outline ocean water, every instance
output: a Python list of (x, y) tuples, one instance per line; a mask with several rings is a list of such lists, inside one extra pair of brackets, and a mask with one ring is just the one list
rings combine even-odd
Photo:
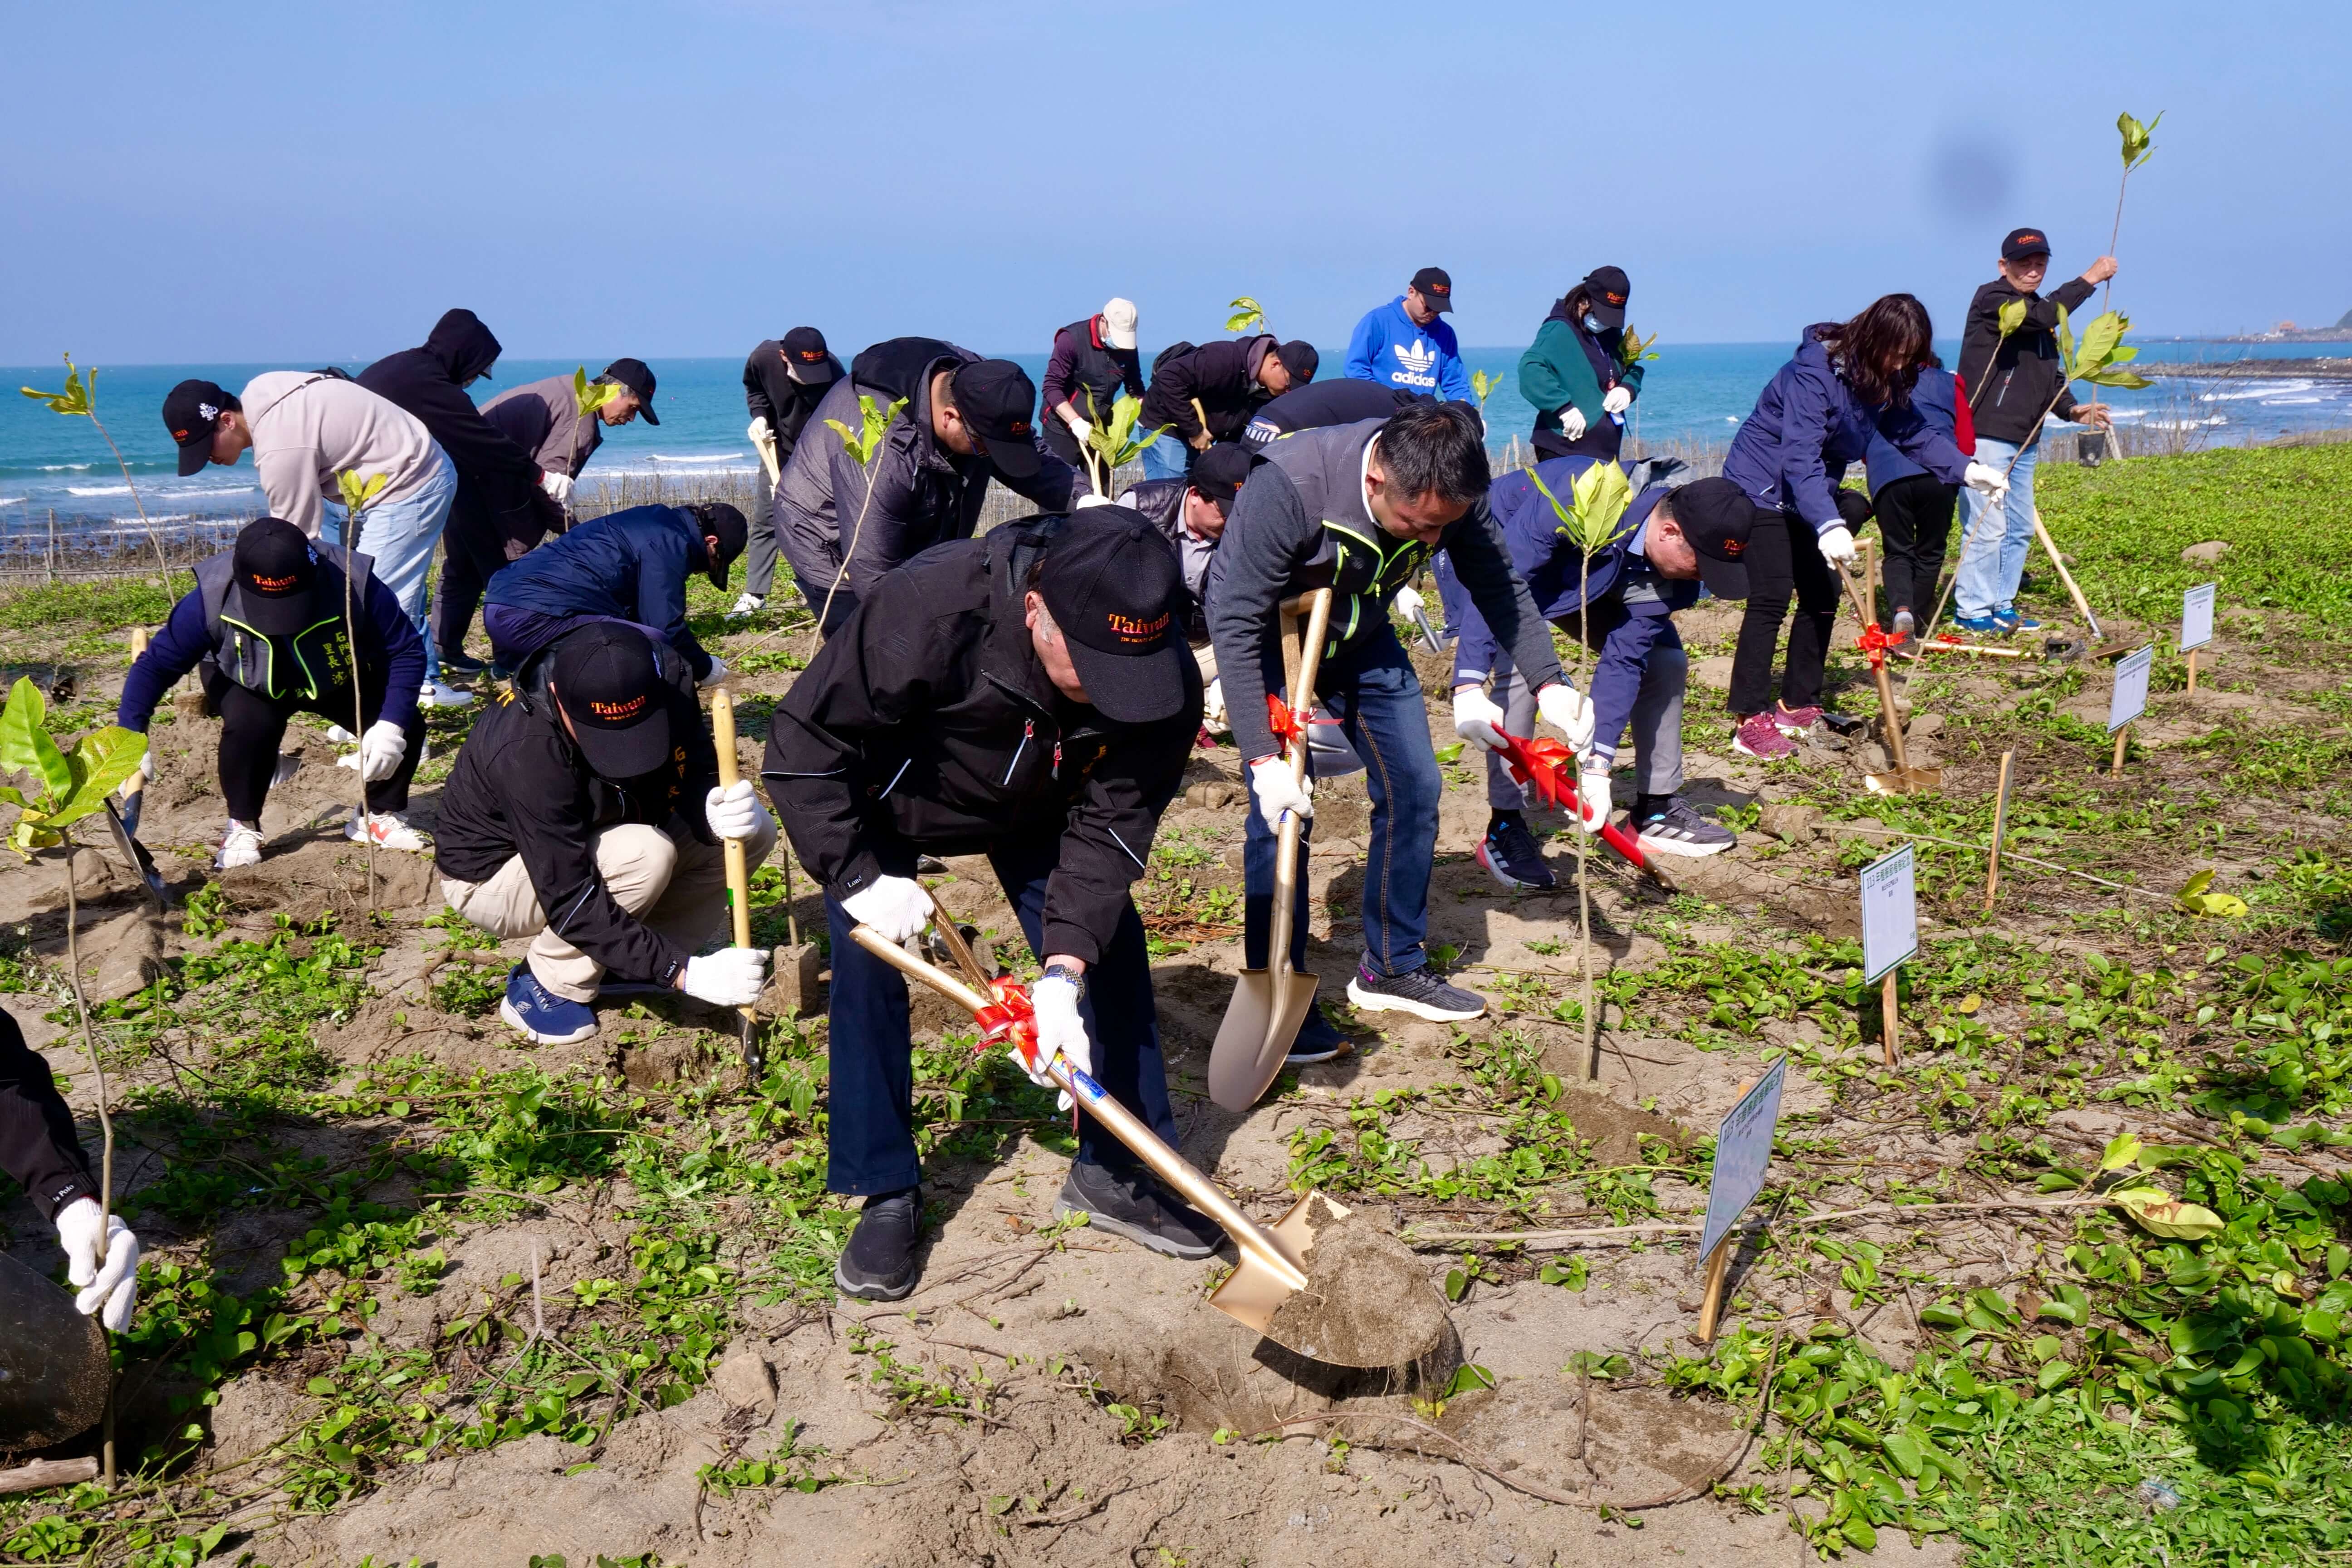
[[(0, 400), (0, 535), (47, 535), (52, 512), (60, 533), (80, 533), (138, 522), (131, 491), (105, 443), (89, 420), (55, 416), (31, 398)], [(162, 397), (179, 379), (201, 375), (235, 390), (260, 371), (309, 366), (209, 364), (101, 367), (96, 386), (99, 413), (128, 463), (151, 521), (165, 525), (259, 515), (263, 500), (248, 458), (234, 468), (211, 468), (185, 479), (175, 475), (175, 450), (160, 421)], [(755, 470), (757, 462), (746, 437), (740, 358), (656, 360), (658, 428), (640, 421), (611, 432), (583, 478)], [(2108, 394), (2120, 423), (2146, 427), (2195, 426), (2214, 445), (2352, 426), (2352, 382), (2167, 380), (2143, 391)], [(1635, 432), (1647, 443), (1727, 444), (1760, 389), (1792, 351), (1792, 343), (1680, 344), (1662, 341), (1633, 412)], [(1517, 394), (1517, 347), (1465, 348), (1466, 362), (1504, 379), (1486, 408), (1494, 446), (1531, 430), (1534, 412)], [(2150, 341), (2142, 344), (2145, 360), (2190, 362), (2352, 354), (2352, 346)], [(473, 390), (483, 400), (522, 382), (572, 370), (579, 361), (509, 360)], [(62, 384), (63, 365), (0, 367), (0, 384), (55, 389)], [(1010, 355), (1042, 379), (1045, 353)], [(1942, 344), (1947, 363), (1956, 360), (1956, 344)]]

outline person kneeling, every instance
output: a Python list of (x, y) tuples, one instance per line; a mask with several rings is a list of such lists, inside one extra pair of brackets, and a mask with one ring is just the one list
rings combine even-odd
[(511, 971), (500, 1017), (537, 1044), (572, 1044), (597, 1032), (592, 1003), (599, 998), (679, 992), (718, 1007), (741, 1007), (756, 1001), (764, 984), (766, 953), (736, 946), (693, 957), (728, 924), (722, 840), (740, 840), (752, 868), (773, 851), (777, 829), (747, 780), (723, 791), (717, 786), (717, 754), (685, 673), (635, 626), (597, 622), (573, 632), (551, 649), (543, 683), (507, 689), (477, 723), (457, 757), (443, 795), (436, 857), (447, 905), (500, 938), (533, 938), (527, 958)]
[[(911, 1093), (909, 1005), (904, 978), (851, 939), (856, 923), (901, 942), (931, 922), (932, 903), (915, 876), (919, 857), (986, 853), (1045, 974), (1032, 989), (1043, 1061), (1058, 1052), (1174, 1146), (1180, 1141), (1169, 1100), (1143, 928), (1128, 887), (1145, 868), (1160, 815), (1179, 785), (1202, 715), (1202, 685), (1182, 636), (1189, 603), (1174, 553), (1137, 511), (1107, 504), (934, 546), (877, 581), (775, 709), (762, 773), (801, 861), (824, 888), (831, 942), (829, 1191), (865, 1195), (865, 1211), (836, 1268), (836, 1285), (853, 1298), (898, 1300), (914, 1289), (921, 1202)], [(1094, 1118), (1080, 1112), (1077, 1155), (1055, 1204), (1056, 1215), (1086, 1213), (1091, 1226), (1174, 1258), (1206, 1258), (1222, 1240), (1218, 1228), (1160, 1185)]]
[[(354, 810), (345, 835), (387, 848), (421, 852), (428, 844), (404, 820), (410, 784), (423, 752), (417, 693), (426, 673), (424, 641), (389, 588), (373, 577), (372, 558), (310, 539), (290, 522), (265, 517), (242, 528), (232, 549), (197, 563), (196, 588), (177, 603), (162, 633), (132, 664), (119, 701), (117, 723), (142, 734), (165, 691), (200, 664), (207, 710), (222, 718), (217, 773), (229, 817), (215, 868), (224, 869), (256, 864), (262, 857), (261, 813), (278, 764), (278, 750), (292, 713), (303, 711), (362, 727), (355, 763), (366, 784), (367, 812)], [(153, 771), (152, 746), (132, 782), (143, 785)]]

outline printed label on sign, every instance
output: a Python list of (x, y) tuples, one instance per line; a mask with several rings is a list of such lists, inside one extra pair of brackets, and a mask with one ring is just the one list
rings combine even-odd
[(1787, 1063), (1784, 1057), (1726, 1114), (1718, 1131), (1699, 1257), (1705, 1262), (1763, 1188), (1777, 1126)]
[(2116, 667), (2116, 679), (2106, 731), (2111, 735), (2138, 719), (2145, 711), (2153, 658), (2153, 645), (2140, 648), (2122, 658)]
[(1907, 844), (1864, 869), (1860, 881), (1865, 979), (1874, 982), (1915, 954), (1918, 946), (1916, 913), (1916, 858), (1914, 847)]
[(2205, 646), (2212, 640), (2216, 584), (2208, 584), (2188, 589), (2184, 594), (2179, 651), (2185, 652)]

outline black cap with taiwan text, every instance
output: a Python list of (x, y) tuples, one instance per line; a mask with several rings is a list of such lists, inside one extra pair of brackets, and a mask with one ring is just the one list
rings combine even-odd
[(2048, 256), (2052, 251), (2044, 231), (2032, 227), (2021, 227), (2011, 232), (2002, 242), (2000, 258), (2007, 262), (2016, 262), (2032, 256)]
[(1452, 286), (1449, 274), (1443, 268), (1429, 267), (1419, 269), (1411, 279), (1411, 287), (1421, 294), (1425, 304), (1435, 313), (1450, 313), (1453, 309), (1451, 297)]
[(779, 346), (790, 379), (802, 384), (814, 385), (829, 384), (835, 377), (834, 364), (824, 338), (819, 330), (811, 326), (798, 326), (789, 331), (781, 341)]
[(1723, 599), (1746, 599), (1749, 591), (1749, 576), (1743, 558), (1756, 522), (1757, 506), (1737, 484), (1721, 477), (1698, 479), (1671, 490), (1666, 501), (1673, 520), (1695, 549), (1700, 579), (1710, 593)]
[(1152, 524), (1133, 510), (1113, 505), (1093, 507), (1071, 516), (1047, 546), (1038, 584), (1047, 610), (1061, 629), (1074, 666), (1092, 705), (1107, 718), (1120, 723), (1152, 723), (1178, 715), (1188, 699), (1187, 670), (1197, 670), (1184, 637), (1191, 604), (1176, 555)]
[(551, 673), (556, 699), (590, 767), (601, 777), (616, 781), (642, 777), (671, 760), (673, 740), (667, 698), (671, 689), (660, 675), (652, 646), (643, 633), (623, 624), (593, 624), (568, 636), (558, 646)]
[(658, 426), (660, 421), (654, 409), (654, 399), (656, 384), (656, 375), (644, 361), (635, 358), (623, 358), (611, 362), (598, 379), (616, 383), (635, 395), (639, 405), (638, 412), (649, 426)]
[(1613, 266), (1605, 266), (1593, 270), (1583, 280), (1591, 312), (1604, 329), (1622, 329), (1625, 320), (1627, 304), (1630, 298), (1630, 281), (1622, 269)]
[(181, 381), (167, 395), (163, 406), (163, 418), (179, 448), (177, 473), (184, 478), (198, 473), (210, 459), (213, 439), (221, 412), (242, 409), (239, 401), (215, 383), (198, 378)]
[(1007, 360), (990, 359), (963, 363), (953, 374), (950, 384), (953, 400), (966, 427), (978, 438), (993, 468), (1009, 479), (1025, 479), (1037, 474), (1042, 464), (1033, 418), (1038, 397), (1034, 384), (1023, 368)]
[(292, 522), (264, 517), (241, 529), (233, 548), (233, 573), (247, 623), (266, 637), (289, 637), (302, 631), (319, 618), (313, 612), (319, 562), (312, 542)]

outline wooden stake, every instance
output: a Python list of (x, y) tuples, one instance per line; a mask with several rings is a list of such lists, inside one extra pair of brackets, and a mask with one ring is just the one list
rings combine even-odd
[(2126, 724), (2116, 731), (2110, 776), (2120, 776), (2123, 773), (2127, 739), (2131, 726)]
[[(1716, 1336), (1729, 1258), (1736, 1246), (1736, 1229), (1722, 1238), (1707, 1260), (1705, 1290), (1700, 1310), (1700, 1320), (1696, 1337), (1701, 1345), (1712, 1344)], [(1756, 1079), (1744, 1080), (1734, 1097), (1735, 1107), (1755, 1086)]]
[(2084, 595), (2067, 568), (2062, 554), (2042, 521), (2036, 509), (2032, 514), (2034, 532), (2080, 616), (2088, 626), (2094, 638), (2104, 640), (2105, 634)]
[(2013, 751), (2004, 751), (2000, 760), (1996, 802), (1996, 815), (1992, 831), (1984, 908), (1988, 913), (1993, 910), (1997, 893), (2001, 846), (2005, 829), (2005, 816), (2011, 784)]
[[(731, 911), (733, 945), (742, 948), (751, 947), (747, 853), (744, 840), (722, 839), (723, 862)], [(720, 789), (731, 789), (740, 776), (731, 695), (723, 684), (712, 689), (712, 720)], [(740, 1008), (742, 1048), (747, 1068), (755, 1086), (764, 1071), (758, 1037), (757, 1005)]]
[(2193, 695), (2197, 689), (2200, 648), (2190, 648), (2187, 654), (2187, 692)]
[(1890, 1068), (1898, 1065), (1897, 1035), (1897, 983), (1900, 964), (1887, 972), (1882, 982), (1882, 1016), (1884, 1064)]

